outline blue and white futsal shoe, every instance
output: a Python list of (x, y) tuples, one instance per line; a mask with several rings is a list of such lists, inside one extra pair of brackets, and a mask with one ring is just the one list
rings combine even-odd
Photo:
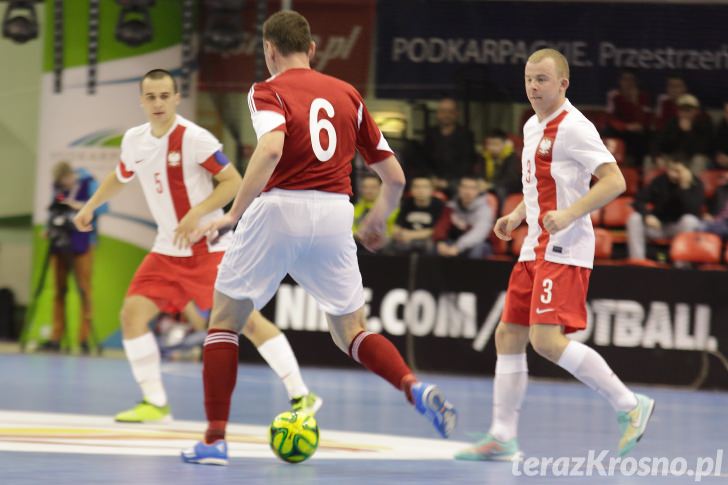
[(455, 428), (457, 421), (457, 413), (454, 407), (446, 400), (444, 395), (440, 389), (435, 385), (420, 382), (412, 386), (411, 391), (412, 396), (416, 409), (428, 419), (432, 422), (437, 431), (441, 434), (442, 437), (447, 438)]
[(217, 440), (211, 444), (206, 444), (202, 441), (198, 442), (194, 447), (181, 452), (181, 460), (186, 463), (210, 465), (219, 465), (223, 466), (228, 464), (228, 448), (225, 440)]

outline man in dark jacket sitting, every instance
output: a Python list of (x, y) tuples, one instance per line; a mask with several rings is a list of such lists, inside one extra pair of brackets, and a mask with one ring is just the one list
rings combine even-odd
[(668, 155), (662, 157), (666, 162), (666, 172), (656, 177), (648, 186), (642, 189), (635, 199), (634, 206), (636, 211), (630, 217), (627, 223), (628, 246), (630, 259), (645, 259), (646, 250), (645, 245), (647, 239), (671, 238), (679, 233), (699, 230), (701, 223), (699, 217), (704, 200), (704, 189), (701, 180), (693, 175), (683, 155)]

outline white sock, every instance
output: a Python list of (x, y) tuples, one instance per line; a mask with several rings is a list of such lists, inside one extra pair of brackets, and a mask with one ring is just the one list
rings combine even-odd
[(142, 336), (132, 339), (122, 341), (124, 349), (135, 379), (140, 386), (145, 400), (157, 406), (165, 406), (167, 403), (167, 396), (162, 383), (161, 374), (161, 357), (157, 343), (151, 332), (147, 332)]
[(616, 411), (631, 411), (637, 404), (637, 400), (633, 392), (628, 389), (610, 368), (606, 362), (596, 351), (581, 343), (571, 340), (558, 360), (558, 365), (568, 371), (578, 379), (605, 397)]
[(522, 403), (526, 392), (528, 377), (528, 371), (526, 353), (520, 354), (498, 355), (495, 369), (493, 403), (493, 420), (489, 433), (499, 440), (506, 441), (516, 437), (519, 416)]
[(296, 398), (307, 395), (309, 391), (302, 378), (296, 358), (285, 335), (282, 333), (264, 342), (257, 349), (268, 364), (281, 379), (287, 391), (289, 399)]

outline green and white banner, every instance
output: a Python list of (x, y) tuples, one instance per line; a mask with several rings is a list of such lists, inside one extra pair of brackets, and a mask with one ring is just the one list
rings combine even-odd
[[(100, 183), (119, 161), (121, 138), (126, 129), (146, 122), (139, 100), (139, 80), (149, 70), (160, 67), (179, 74), (182, 64), (182, 2), (175, 0), (158, 0), (150, 10), (154, 34), (152, 41), (135, 48), (117, 42), (114, 32), (121, 8), (115, 0), (101, 0), (100, 7), (95, 95), (87, 93), (89, 28), (88, 1), (64, 2), (64, 26), (62, 88), (60, 93), (54, 93), (53, 61), (55, 52), (53, 41), (54, 9), (52, 0), (47, 0), (45, 45), (36, 184), (33, 221), (35, 226), (33, 286), (38, 287), (48, 246), (43, 234), (47, 223), (52, 191), (52, 167), (61, 160), (69, 161), (74, 168), (86, 168)], [(106, 344), (118, 343), (119, 313), (126, 289), (136, 268), (153, 242), (156, 227), (148, 210), (139, 183), (133, 182), (110, 202), (109, 211), (99, 219), (99, 237), (94, 252), (92, 291), (93, 313), (93, 341)], [(49, 338), (52, 320), (53, 274), (49, 269), (39, 298), (32, 304), (24, 340), (30, 347)], [(70, 282), (67, 300), (67, 324), (64, 342), (68, 348), (76, 349), (79, 329), (79, 303), (74, 284)], [(180, 105), (180, 114), (194, 119), (194, 97), (187, 97)], [(195, 92), (194, 83), (190, 91)]]

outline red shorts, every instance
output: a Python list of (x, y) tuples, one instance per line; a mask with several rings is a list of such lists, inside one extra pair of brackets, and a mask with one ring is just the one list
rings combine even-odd
[(177, 257), (154, 253), (150, 253), (145, 257), (134, 276), (127, 292), (127, 296), (137, 295), (152, 299), (162, 312), (173, 313), (181, 312), (189, 301), (194, 301), (200, 310), (209, 310), (212, 306), (213, 295), (218, 266), (223, 256), (224, 252), (211, 252), (185, 257)]
[(517, 262), (512, 271), (508, 286), (502, 320), (504, 322), (529, 326), (533, 324), (551, 324), (564, 326), (566, 334), (585, 328), (587, 319), (586, 308), (586, 298), (591, 270), (583, 267), (554, 263), (540, 259), (539, 261)]

